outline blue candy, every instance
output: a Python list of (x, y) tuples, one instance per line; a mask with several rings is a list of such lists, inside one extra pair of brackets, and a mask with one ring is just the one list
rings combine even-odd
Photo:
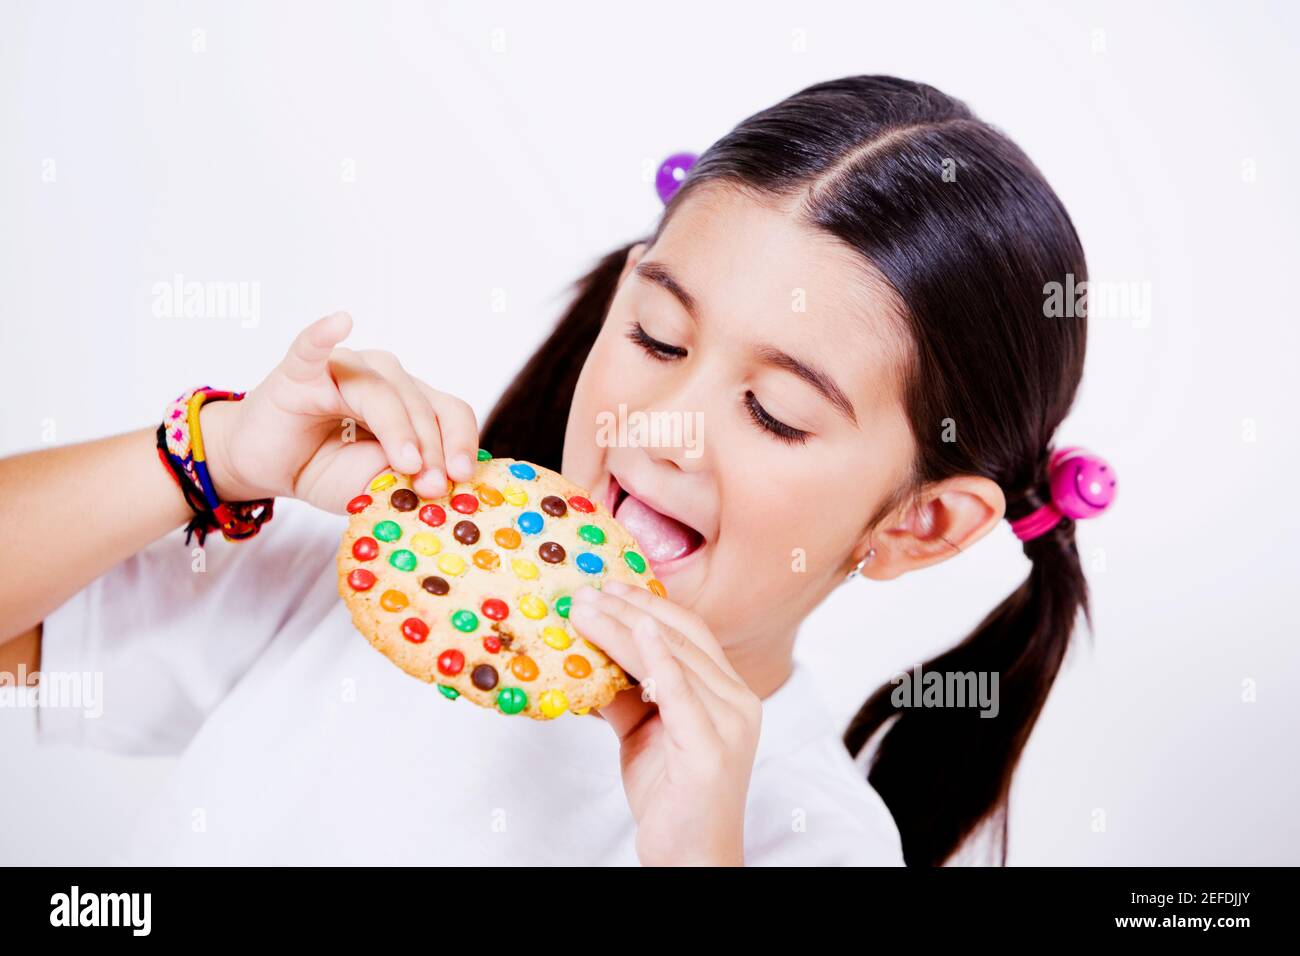
[(595, 554), (590, 552), (582, 552), (576, 556), (575, 562), (579, 569), (585, 573), (594, 575), (598, 574), (602, 571), (604, 564), (603, 560)]
[(517, 478), (521, 480), (532, 480), (536, 478), (536, 471), (532, 466), (526, 463), (517, 462), (509, 466), (509, 471)]
[(538, 533), (542, 530), (544, 523), (544, 519), (538, 512), (532, 511), (523, 511), (516, 520), (519, 530), (525, 534), (534, 535)]

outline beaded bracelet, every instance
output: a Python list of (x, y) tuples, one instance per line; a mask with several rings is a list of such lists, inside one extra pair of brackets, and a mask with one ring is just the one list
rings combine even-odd
[(241, 401), (246, 393), (215, 390), (204, 386), (182, 394), (169, 404), (157, 432), (159, 457), (179, 486), (194, 515), (186, 527), (186, 544), (196, 534), (201, 547), (210, 531), (219, 529), (226, 539), (232, 541), (244, 540), (258, 533), (262, 525), (273, 517), (274, 498), (239, 502), (223, 502), (217, 495), (208, 470), (198, 414), (206, 401)]

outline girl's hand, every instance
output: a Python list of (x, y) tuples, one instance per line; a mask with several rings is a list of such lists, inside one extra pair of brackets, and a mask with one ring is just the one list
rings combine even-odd
[(642, 683), (623, 693), (599, 712), (620, 737), (623, 783), (638, 828), (636, 846), (642, 865), (743, 865), (743, 823), (747, 792), (759, 735), (762, 704), (732, 668), (716, 638), (696, 614), (648, 592), (611, 580), (599, 591), (587, 587), (574, 594), (570, 618), (578, 630)]
[(447, 476), (462, 481), (473, 477), (479, 430), (473, 411), (464, 401), (436, 390), (408, 374), (392, 354), (381, 351), (355, 351), (337, 346), (351, 330), (351, 317), (338, 312), (312, 324), (299, 334), (281, 363), (241, 401), (206, 404), (200, 413), (206, 453), (218, 495), (232, 501), (278, 496), (294, 496), (338, 514), (374, 475), (387, 467), (416, 476), (415, 491), (429, 498), (445, 493)]

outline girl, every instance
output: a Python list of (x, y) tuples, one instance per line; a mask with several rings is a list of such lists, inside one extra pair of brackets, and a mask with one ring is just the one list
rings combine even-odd
[[(170, 784), (127, 847), (128, 862), (818, 864), (940, 864), (985, 826), (1004, 839), (1010, 777), (1057, 672), (1087, 593), (1068, 517), (1025, 543), (1031, 574), (967, 639), (922, 669), (998, 674), (1000, 702), (993, 720), (972, 708), (898, 708), (880, 687), (840, 738), (791, 655), (799, 623), (845, 578), (893, 579), (969, 548), (999, 522), (1035, 513), (1048, 498), (1050, 441), (1072, 403), (1085, 357), (1085, 320), (1044, 317), (1044, 286), (1087, 277), (1081, 244), (1062, 205), (1024, 153), (957, 101), (921, 83), (865, 75), (815, 85), (747, 119), (701, 156), (650, 236), (609, 253), (580, 283), (573, 304), (479, 429), (468, 405), (408, 375), (392, 353), (341, 348), (352, 322), (340, 313), (307, 327), (272, 373), (242, 401), (207, 402), (199, 419), (215, 492), (226, 503), (278, 497), (274, 519), (256, 537), (192, 553), (170, 534), (190, 512), (154, 450), (154, 429), (0, 462), (6, 575), (0, 581), (7, 666), (40, 664), (45, 675), (103, 674), (103, 715), (94, 720), (46, 695), (39, 716), (41, 735), (125, 752), (182, 754)], [(346, 501), (384, 467), (415, 475), (421, 495), (439, 495), (447, 478), (469, 479), (477, 446), (541, 464), (600, 494), (644, 546), (668, 599), (612, 587), (575, 597), (571, 622), (655, 694), (627, 691), (599, 715), (534, 724), (454, 704), (398, 671), (358, 637), (336, 592), (335, 554)], [(605, 447), (596, 422), (619, 407), (696, 418), (704, 427), (698, 448)], [(362, 423), (358, 441), (345, 441), (341, 419)]]

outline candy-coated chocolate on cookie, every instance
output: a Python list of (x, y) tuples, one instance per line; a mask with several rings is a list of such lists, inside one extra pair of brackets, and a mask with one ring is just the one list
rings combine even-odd
[(551, 470), (525, 462), (493, 457), (480, 449), (472, 481), (450, 482), (446, 495), (430, 500), (419, 498), (407, 476), (383, 472), (348, 504), (349, 523), (338, 552), (339, 590), (360, 633), (405, 672), (436, 685), (448, 700), (463, 698), (506, 714), (550, 720), (570, 711), (580, 713), (606, 705), (632, 682), (617, 664), (579, 636), (568, 620), (572, 594), (581, 587), (616, 580), (665, 596), (632, 536), (583, 490)]

